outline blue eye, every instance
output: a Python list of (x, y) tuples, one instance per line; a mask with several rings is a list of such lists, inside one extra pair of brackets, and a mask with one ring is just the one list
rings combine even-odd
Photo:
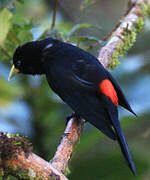
[(16, 63), (16, 66), (19, 67), (21, 66), (21, 61), (19, 59)]

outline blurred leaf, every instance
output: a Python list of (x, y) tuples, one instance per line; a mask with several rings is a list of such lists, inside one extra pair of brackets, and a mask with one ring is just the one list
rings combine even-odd
[(15, 0), (18, 1), (20, 3), (24, 3), (24, 0)]
[(15, 86), (15, 87), (10, 85), (9, 83), (5, 81), (1, 78), (0, 79), (0, 88), (1, 86), (0, 91), (0, 106), (7, 105), (7, 103), (8, 103), (14, 99), (12, 98), (18, 97), (20, 96), (22, 91), (21, 90), (21, 89)]
[(96, 28), (100, 30), (102, 29), (98, 26), (96, 26), (91, 24), (85, 23), (81, 24), (77, 24), (74, 26), (72, 28), (70, 32), (68, 32), (68, 37), (72, 36), (75, 32), (83, 28)]
[(84, 9), (95, 3), (95, 0), (83, 0), (80, 7), (81, 10), (86, 10)]
[(63, 38), (63, 34), (60, 30), (53, 28), (55, 29), (49, 30), (51, 31), (46, 31), (41, 35), (40, 39), (42, 39), (46, 37), (46, 36), (50, 36), (54, 38), (56, 38), (60, 40), (61, 40), (65, 39)]
[(12, 26), (12, 30), (10, 31), (9, 31), (8, 35), (8, 39), (6, 40), (8, 40), (7, 44), (8, 46), (11, 45), (16, 47), (15, 44), (18, 46), (19, 44), (23, 44), (24, 43), (32, 40), (33, 39), (31, 31), (32, 25), (31, 23), (26, 23), (24, 20), (24, 24), (18, 25), (20, 24), (15, 24), (15, 22)]
[(16, 9), (16, 5), (14, 0), (9, 1), (11, 0), (0, 0), (0, 9), (7, 8), (8, 9), (13, 13), (14, 13)]
[(98, 38), (90, 36), (79, 36), (76, 38), (78, 42), (91, 41), (93, 41), (100, 42)]
[(76, 38), (77, 44), (79, 44), (87, 41), (96, 42), (100, 45), (103, 46), (104, 44), (104, 42), (103, 41), (98, 39), (98, 38), (90, 36), (79, 36)]
[[(137, 170), (138, 176), (135, 178), (129, 170), (129, 169), (122, 157), (121, 153), (117, 150), (113, 152), (108, 152), (107, 148), (106, 150), (105, 148), (105, 152), (98, 152), (99, 148), (97, 146), (97, 151), (92, 152), (92, 147), (89, 152), (84, 154), (84, 156), (78, 158), (78, 159), (72, 166), (73, 170), (71, 174), (70, 175), (70, 179), (74, 180), (79, 179), (83, 179), (79, 177), (79, 174), (82, 174), (82, 177), (87, 180), (113, 180), (131, 180), (138, 179), (136, 180), (141, 180), (144, 178), (141, 178), (142, 173), (145, 173), (148, 168), (148, 162), (147, 162), (141, 158), (137, 157), (136, 161), (136, 165), (138, 166)], [(110, 148), (112, 147), (107, 147)], [(82, 168), (82, 173), (81, 171)]]
[(0, 0), (0, 9), (6, 8), (10, 10), (10, 11), (14, 13), (16, 9), (16, 2), (22, 3), (25, 1), (23, 0)]
[(12, 18), (12, 14), (8, 9), (4, 8), (0, 13), (0, 45), (2, 46), (5, 40), (10, 27), (10, 19)]
[(20, 30), (19, 30), (21, 27), (17, 27), (19, 28), (18, 30), (18, 32), (17, 36), (21, 43), (24, 43), (32, 40), (33, 39), (32, 36), (31, 31), (30, 31), (32, 27), (32, 25), (30, 24), (25, 24), (22, 31)]
[[(78, 154), (78, 156), (81, 156), (85, 153), (89, 152), (90, 148), (91, 150), (91, 145), (94, 149), (94, 145), (95, 147), (96, 145), (103, 137), (102, 133), (99, 133), (98, 130), (97, 130), (92, 127), (93, 128), (87, 129), (89, 130), (85, 133), (83, 135), (81, 138), (80, 143), (78, 145), (78, 149), (77, 147), (76, 151)], [(88, 143), (91, 142), (91, 144)]]
[(10, 2), (10, 0), (0, 0), (0, 6), (6, 7), (6, 5), (7, 7)]

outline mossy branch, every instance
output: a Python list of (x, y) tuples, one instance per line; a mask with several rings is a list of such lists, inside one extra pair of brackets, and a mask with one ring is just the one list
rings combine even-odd
[(0, 133), (0, 163), (1, 171), (2, 175), (6, 177), (6, 175), (10, 174), (13, 175), (19, 179), (40, 180), (67, 180), (67, 178), (49, 163), (38, 156), (31, 152), (32, 148), (31, 143), (24, 137), (20, 137), (19, 135), (15, 135), (7, 133)]
[(125, 55), (130, 48), (132, 47), (136, 40), (136, 36), (143, 30), (144, 24), (144, 17), (149, 15), (150, 9), (147, 1), (145, 0), (140, 0), (134, 1), (136, 0), (132, 1), (131, 1), (130, 5), (131, 7), (129, 11), (126, 14), (120, 21), (119, 25), (112, 34), (108, 42), (99, 52), (98, 58), (99, 60), (104, 66), (106, 68), (114, 69), (120, 63), (118, 59), (119, 58)]

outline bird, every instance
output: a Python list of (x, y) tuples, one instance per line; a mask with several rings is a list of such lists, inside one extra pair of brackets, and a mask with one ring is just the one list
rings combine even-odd
[(20, 73), (30, 75), (45, 75), (49, 85), (54, 92), (67, 104), (68, 104), (76, 115), (84, 119), (90, 123), (111, 139), (118, 141), (121, 150), (125, 160), (132, 173), (136, 176), (136, 170), (130, 150), (126, 139), (123, 132), (120, 122), (118, 118), (118, 105), (123, 107), (132, 113), (136, 116), (135, 112), (133, 111), (126, 98), (122, 90), (117, 82), (113, 77), (109, 71), (107, 71), (96, 57), (84, 50), (72, 44), (65, 42), (59, 40), (51, 37), (46, 38), (46, 39), (28, 42), (21, 46), (18, 46), (14, 53), (13, 58), (13, 65), (10, 72), (9, 77), (9, 81), (15, 74)]

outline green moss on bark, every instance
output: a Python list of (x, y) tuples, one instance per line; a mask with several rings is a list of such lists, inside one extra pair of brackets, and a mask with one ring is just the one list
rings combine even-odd
[(136, 40), (136, 33), (134, 29), (133, 31), (127, 30), (126, 32), (125, 30), (123, 34), (124, 38), (124, 39), (121, 44), (118, 45), (115, 50), (113, 54), (112, 55), (112, 60), (110, 64), (110, 69), (112, 70), (117, 66), (120, 64), (119, 60), (117, 59), (125, 55), (128, 50), (132, 47)]
[(150, 4), (148, 3), (142, 3), (140, 6), (145, 17), (146, 16), (150, 16)]
[(3, 159), (7, 159), (11, 157), (16, 155), (18, 153), (22, 151), (23, 151), (27, 154), (32, 151), (32, 146), (30, 142), (24, 137), (19, 136), (18, 134), (14, 135), (15, 134), (5, 133), (1, 132), (0, 135), (0, 150), (1, 158)]
[(110, 64), (110, 69), (112, 70), (117, 66), (120, 64), (119, 60), (117, 59), (125, 55), (126, 53), (134, 44), (135, 43), (137, 34), (141, 32), (143, 29), (144, 25), (144, 21), (143, 17), (139, 17), (139, 18), (136, 24), (135, 23), (135, 27), (132, 30), (128, 29), (124, 30), (122, 36), (123, 34), (123, 39), (122, 43), (117, 46), (113, 54), (112, 55), (112, 60)]
[(135, 30), (137, 34), (138, 32), (138, 34), (142, 32), (144, 25), (144, 18), (143, 17), (139, 17), (139, 18), (135, 26)]
[(123, 39), (122, 43), (118, 45), (112, 55), (112, 60), (109, 67), (110, 67), (111, 71), (112, 70), (117, 66), (120, 64), (119, 60), (117, 59), (125, 55), (126, 53), (133, 45), (135, 43), (137, 34), (141, 33), (143, 29), (144, 25), (144, 17), (146, 16), (150, 16), (150, 6), (146, 3), (142, 3), (141, 5), (140, 3), (141, 11), (139, 17), (136, 23), (132, 29), (128, 29), (128, 28), (124, 30), (122, 36), (123, 34)]

